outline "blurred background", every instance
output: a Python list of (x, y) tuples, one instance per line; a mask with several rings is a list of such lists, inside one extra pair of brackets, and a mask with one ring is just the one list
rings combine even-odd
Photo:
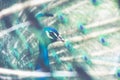
[[(92, 78), (92, 79), (87, 79), (89, 80), (120, 80), (120, 44), (120, 0), (0, 0), (0, 70), (0, 79), (3, 80), (34, 80), (34, 78), (25, 77), (17, 75), (13, 75), (5, 73), (4, 74), (2, 70), (6, 69), (10, 70), (33, 71), (34, 71), (34, 62), (39, 53), (38, 46), (39, 41), (36, 37), (36, 36), (40, 36), (35, 34), (40, 31), (38, 30), (34, 30), (29, 20), (30, 17), (27, 12), (32, 12), (36, 18), (39, 22), (41, 26), (45, 27), (48, 26), (56, 28), (64, 39), (65, 39), (65, 42), (57, 42), (50, 44), (48, 48), (49, 52), (49, 56), (50, 64), (51, 67), (53, 72), (56, 71), (74, 71), (81, 75), (82, 74), (75, 66), (79, 66), (83, 68), (84, 72)], [(54, 77), (55, 80), (87, 80), (83, 78), (86, 76), (78, 76), (68, 77), (64, 76), (62, 77)], [(47, 79), (50, 80), (54, 80), (52, 79)], [(64, 73), (61, 74), (64, 75)]]

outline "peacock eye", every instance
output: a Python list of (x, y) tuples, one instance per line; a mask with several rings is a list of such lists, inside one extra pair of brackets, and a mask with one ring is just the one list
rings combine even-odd
[(53, 32), (49, 32), (50, 36), (54, 38), (52, 39), (56, 39), (57, 38), (57, 34)]
[(54, 32), (49, 32), (50, 36), (53, 36), (54, 34)]
[(56, 39), (57, 38), (57, 34), (53, 32), (50, 32), (46, 31), (46, 33), (48, 37), (48, 38), (52, 39)]

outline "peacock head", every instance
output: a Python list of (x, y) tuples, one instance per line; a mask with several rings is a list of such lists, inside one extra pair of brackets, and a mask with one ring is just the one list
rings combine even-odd
[(64, 42), (64, 40), (60, 35), (56, 29), (51, 27), (45, 27), (42, 32), (41, 37), (42, 35), (42, 41), (47, 44), (49, 45), (49, 44), (57, 41), (61, 41)]

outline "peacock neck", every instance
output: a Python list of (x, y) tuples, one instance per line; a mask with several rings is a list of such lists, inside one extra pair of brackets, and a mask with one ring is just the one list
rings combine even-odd
[(38, 69), (44, 71), (50, 71), (49, 62), (48, 51), (47, 47), (48, 49), (48, 45), (47, 45), (40, 41), (39, 44), (39, 53), (36, 66), (37, 71)]

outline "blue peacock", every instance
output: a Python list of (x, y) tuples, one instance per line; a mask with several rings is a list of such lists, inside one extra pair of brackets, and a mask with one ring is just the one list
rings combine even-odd
[[(40, 33), (39, 38), (40, 36), (39, 41), (39, 54), (35, 62), (35, 70), (47, 72), (51, 72), (50, 67), (48, 53), (48, 45), (52, 43), (57, 41), (61, 41), (64, 42), (64, 40), (56, 29), (52, 27), (42, 27), (42, 26), (39, 21), (35, 18), (34, 13), (30, 12), (27, 10), (25, 10), (25, 12), (27, 15), (28, 19), (31, 23), (31, 24), (36, 27), (33, 28), (40, 30)], [(40, 79), (36, 79), (39, 80), (47, 80), (44, 78), (38, 78)]]

